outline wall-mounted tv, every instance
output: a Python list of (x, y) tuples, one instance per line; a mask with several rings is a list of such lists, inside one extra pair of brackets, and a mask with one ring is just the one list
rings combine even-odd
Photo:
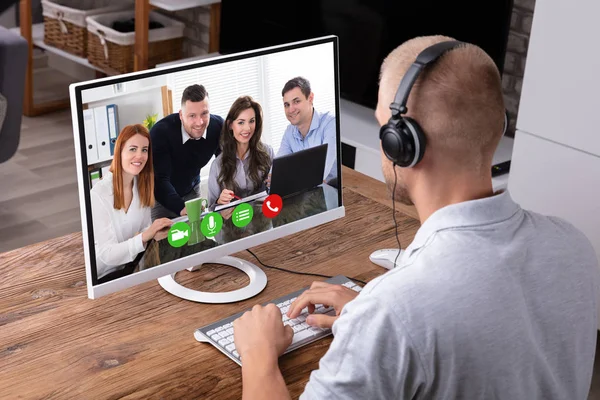
[(483, 1), (479, 0), (429, 0), (409, 1), (387, 0), (307, 0), (299, 2), (272, 1), (268, 0), (252, 1), (221, 0), (220, 54), (227, 54), (333, 34), (339, 37), (340, 77), (340, 94), (342, 98), (373, 109), (376, 107), (379, 68), (384, 57), (393, 49), (403, 42), (415, 36), (438, 34), (446, 35), (479, 45), (493, 58), (502, 74), (513, 4), (512, 0)]

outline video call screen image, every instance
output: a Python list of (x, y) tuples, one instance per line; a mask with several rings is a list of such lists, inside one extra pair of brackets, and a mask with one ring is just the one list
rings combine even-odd
[(85, 171), (85, 204), (92, 282), (97, 285), (153, 268), (326, 212), (342, 206), (339, 177), (341, 173), (336, 56), (334, 42), (322, 43), (208, 60), (191, 65), (170, 66), (166, 69), (93, 82), (76, 88), (82, 166)]

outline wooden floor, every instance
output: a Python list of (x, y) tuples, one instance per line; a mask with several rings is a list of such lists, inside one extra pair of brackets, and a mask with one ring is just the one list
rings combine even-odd
[(32, 118), (23, 117), (20, 143), (17, 153), (7, 162), (0, 164), (0, 252), (2, 252), (81, 230), (80, 216), (71, 117), (69, 109)]

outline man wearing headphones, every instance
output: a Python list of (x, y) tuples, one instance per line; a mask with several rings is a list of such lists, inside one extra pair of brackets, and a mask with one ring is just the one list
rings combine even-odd
[[(491, 179), (492, 158), (503, 132), (504, 107), (500, 74), (490, 57), (478, 47), (441, 36), (411, 39), (390, 53), (382, 65), (376, 117), (381, 125), (382, 167), (394, 200), (415, 205), (422, 223), (412, 243), (402, 252), (396, 268), (369, 282), (359, 294), (343, 287), (317, 281), (290, 306), (287, 317), (294, 318), (308, 304), (328, 304), (335, 308), (337, 316), (310, 315), (308, 324), (332, 328), (334, 338), (318, 369), (314, 371), (300, 399), (587, 399), (590, 387), (597, 336), (600, 275), (596, 255), (588, 239), (567, 222), (521, 209), (506, 190), (494, 194)], [(290, 398), (277, 364), (277, 359), (292, 341), (292, 329), (283, 326), (278, 308), (257, 306), (234, 322), (235, 345), (243, 360), (244, 398)]]

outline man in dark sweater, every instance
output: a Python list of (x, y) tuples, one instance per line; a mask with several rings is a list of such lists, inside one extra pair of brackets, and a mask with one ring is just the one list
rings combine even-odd
[(154, 192), (156, 201), (152, 213), (152, 220), (163, 217), (172, 218), (187, 214), (184, 202), (200, 196), (200, 169), (206, 165), (213, 155), (218, 156), (221, 150), (219, 145), (220, 135), (223, 124), (223, 118), (219, 116), (210, 114), (208, 93), (204, 87), (198, 84), (187, 87), (183, 92), (180, 111), (167, 116), (156, 123), (150, 131), (152, 146), (155, 186)]

